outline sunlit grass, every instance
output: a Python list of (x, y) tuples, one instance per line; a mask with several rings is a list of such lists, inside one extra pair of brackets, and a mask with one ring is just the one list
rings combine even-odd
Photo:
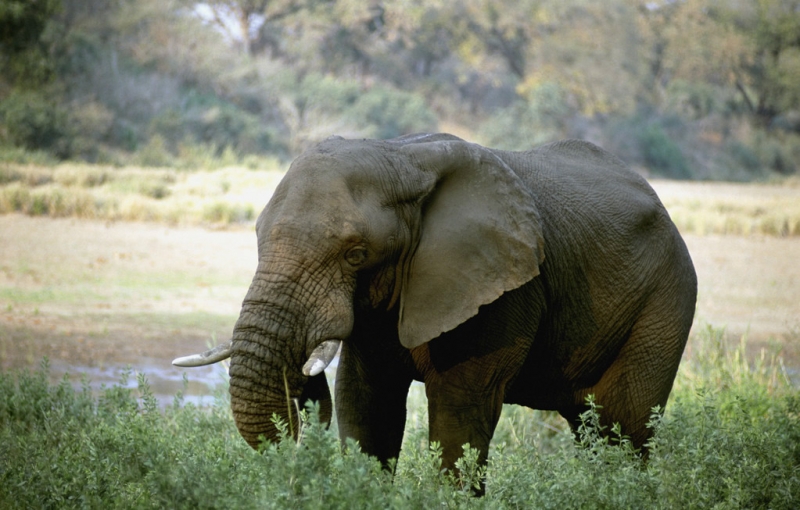
[(702, 235), (710, 234), (790, 236), (800, 236), (800, 186), (797, 181), (787, 181), (781, 185), (772, 184), (695, 183), (671, 181), (657, 181), (652, 184), (681, 232)]
[(52, 166), (19, 165), (11, 163), (0, 164), (0, 214), (14, 212), (55, 217), (70, 217), (118, 221), (153, 221), (174, 224), (225, 224), (251, 222), (267, 202), (286, 169), (279, 161), (265, 160), (254, 169), (238, 166), (208, 170), (190, 171), (129, 167), (119, 168), (84, 164), (68, 163)]

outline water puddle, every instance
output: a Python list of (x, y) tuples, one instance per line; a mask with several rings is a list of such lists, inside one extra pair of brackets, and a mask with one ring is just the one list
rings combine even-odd
[(179, 392), (183, 392), (183, 402), (203, 406), (213, 405), (219, 392), (226, 392), (227, 370), (225, 365), (221, 364), (187, 369), (174, 367), (164, 368), (161, 362), (147, 363), (140, 360), (136, 365), (124, 364), (106, 364), (102, 366), (77, 366), (51, 362), (51, 377), (61, 379), (66, 373), (76, 389), (80, 389), (86, 380), (93, 393), (98, 394), (105, 388), (121, 385), (126, 373), (128, 374), (124, 387), (136, 390), (138, 386), (138, 375), (143, 373), (152, 392), (162, 407), (170, 406)]
[[(217, 363), (209, 366), (188, 368), (175, 367), (171, 365), (164, 367), (163, 360), (141, 358), (134, 364), (118, 364), (108, 363), (101, 366), (77, 366), (57, 361), (51, 362), (50, 374), (52, 379), (59, 380), (66, 374), (76, 390), (81, 389), (84, 380), (88, 382), (90, 389), (97, 395), (105, 388), (120, 385), (126, 373), (128, 374), (124, 387), (136, 390), (138, 386), (138, 374), (143, 373), (152, 392), (162, 407), (170, 406), (179, 392), (183, 393), (183, 403), (192, 403), (199, 406), (209, 406), (215, 404), (218, 395), (227, 393), (227, 384), (228, 376), (226, 363)], [(337, 356), (325, 371), (332, 389), (339, 357)]]

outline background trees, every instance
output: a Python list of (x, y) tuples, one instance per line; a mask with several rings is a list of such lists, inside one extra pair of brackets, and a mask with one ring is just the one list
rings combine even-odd
[(232, 152), (240, 157), (263, 154), (291, 157), (309, 144), (334, 133), (350, 136), (388, 137), (413, 131), (444, 129), (490, 145), (519, 148), (568, 136), (587, 138), (614, 151), (633, 164), (653, 173), (674, 177), (750, 179), (797, 172), (800, 155), (800, 0), (609, 0), (601, 3), (584, 0), (221, 0), (202, 2), (187, 0), (9, 0), (0, 9), (0, 142), (10, 155), (18, 147), (56, 157), (123, 163), (145, 150), (165, 157), (150, 158), (153, 164), (164, 164), (188, 151)]

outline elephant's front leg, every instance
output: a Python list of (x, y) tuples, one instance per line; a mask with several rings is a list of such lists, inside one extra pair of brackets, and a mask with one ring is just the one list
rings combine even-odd
[[(479, 451), (478, 461), (481, 466), (486, 464), (491, 440), (502, 410), (503, 392), (501, 388), (491, 388), (481, 391), (462, 386), (457, 379), (440, 378), (426, 383), (429, 411), (429, 436), (431, 442), (438, 442), (442, 448), (442, 467), (457, 472), (455, 463), (463, 454), (463, 445), (468, 444)], [(482, 486), (479, 492), (484, 492)]]
[(385, 468), (389, 468), (389, 460), (398, 457), (402, 441), (406, 417), (406, 399), (412, 377), (403, 370), (398, 369), (398, 359), (391, 362), (370, 359), (365, 353), (352, 343), (344, 342), (336, 380), (336, 411), (340, 437), (343, 442), (349, 437), (358, 441), (363, 452), (377, 457)]
[[(467, 322), (466, 326), (443, 336), (413, 350), (412, 355), (419, 371), (423, 374), (428, 398), (430, 440), (441, 443), (443, 467), (455, 471), (455, 463), (463, 454), (463, 445), (467, 443), (479, 451), (479, 465), (486, 465), (490, 443), (501, 413), (507, 387), (511, 384), (522, 366), (530, 344), (524, 335), (476, 335)], [(476, 492), (482, 493), (483, 487)]]

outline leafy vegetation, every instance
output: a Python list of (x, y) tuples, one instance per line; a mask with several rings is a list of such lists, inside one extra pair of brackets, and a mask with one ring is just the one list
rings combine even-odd
[[(478, 468), (473, 449), (460, 461), (461, 478), (440, 471), (439, 446), (427, 444), (424, 394), (412, 387), (404, 448), (393, 477), (382, 471), (377, 461), (360, 453), (356, 444), (339, 445), (335, 431), (320, 426), (314, 408), (304, 412), (300, 442), (286, 436), (278, 445), (265, 445), (260, 453), (251, 450), (237, 435), (223, 390), (216, 404), (206, 409), (182, 403), (180, 394), (167, 409), (159, 409), (143, 375), (138, 375), (138, 393), (126, 380), (93, 395), (87, 384), (76, 390), (66, 381), (50, 385), (46, 360), (37, 372), (0, 373), (0, 504), (5, 508), (322, 508), (427, 508), (440, 506), (461, 508), (793, 508), (800, 497), (800, 401), (777, 356), (765, 352), (755, 363), (745, 357), (746, 340), (732, 348), (722, 340), (722, 332), (708, 328), (691, 339), (691, 354), (680, 369), (672, 400), (664, 415), (654, 413), (651, 424), (656, 430), (647, 464), (633, 452), (622, 431), (615, 429), (607, 436), (600, 435), (598, 416), (602, 405), (592, 400), (576, 438), (554, 414), (510, 406), (506, 409), (497, 430), (487, 471)], [(485, 477), (488, 493), (482, 500), (471, 497), (471, 489)]]
[(611, 150), (644, 171), (667, 178), (746, 181), (795, 174), (800, 164), (800, 15), (796, 0), (723, 1), (715, 0), (567, 0), (385, 0), (366, 2), (354, 0), (48, 0), (44, 1), (6, 0), (0, 9), (0, 161), (41, 163), (72, 159), (114, 165), (195, 167), (207, 159), (260, 157), (291, 159), (310, 144), (334, 134), (380, 138), (440, 128), (487, 145), (519, 149), (565, 137), (587, 138)]

